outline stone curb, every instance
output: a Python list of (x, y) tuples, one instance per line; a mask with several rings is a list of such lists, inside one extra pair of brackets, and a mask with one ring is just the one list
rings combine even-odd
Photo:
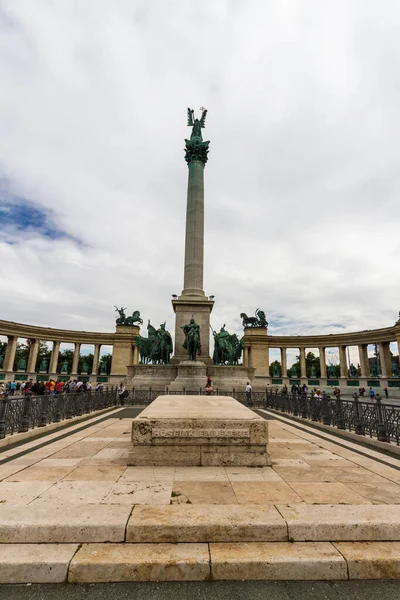
[(315, 580), (400, 579), (400, 542), (294, 542), (253, 542), (243, 543), (119, 544), (49, 544), (45, 545), (23, 544), (5, 544), (0, 546), (0, 583), (85, 583), (143, 581), (268, 580)]
[(124, 542), (140, 544), (147, 543), (192, 543), (287, 542), (291, 540), (309, 542), (400, 542), (400, 505), (308, 505), (303, 503), (282, 505), (209, 505), (203, 504), (137, 505), (132, 509), (131, 505), (89, 504), (69, 506), (67, 511), (61, 506), (33, 505), (12, 506), (2, 505), (0, 512), (0, 545), (7, 544), (12, 540), (14, 544), (58, 544)]

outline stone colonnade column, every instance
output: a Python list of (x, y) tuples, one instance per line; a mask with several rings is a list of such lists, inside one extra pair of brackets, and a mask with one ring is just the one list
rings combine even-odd
[(99, 360), (100, 354), (101, 344), (95, 344), (94, 349), (94, 353), (92, 369), (92, 375), (96, 375), (98, 374), (98, 370)]
[(39, 340), (37, 339), (32, 339), (29, 354), (27, 368), (27, 372), (30, 373), (35, 373), (36, 369), (36, 363), (38, 354), (39, 344)]
[(319, 350), (320, 370), (320, 374), (321, 378), (325, 379), (327, 378), (326, 359), (326, 348), (324, 347), (320, 347)]
[(3, 369), (8, 372), (12, 372), (14, 364), (18, 338), (17, 336), (7, 336), (7, 344), (5, 356), (4, 361)]
[(286, 350), (288, 350), (284, 347), (282, 347), (280, 348), (281, 356), (281, 377), (287, 377), (287, 357)]
[(390, 346), (389, 342), (383, 342), (379, 344), (380, 364), (382, 372), (382, 377), (387, 378), (391, 378), (391, 361)]
[(368, 378), (369, 376), (369, 372), (368, 351), (368, 345), (366, 344), (361, 344), (358, 346), (359, 354), (359, 359), (361, 370), (361, 377), (364, 378)]
[(76, 342), (75, 343), (74, 352), (72, 366), (71, 375), (77, 375), (78, 373), (78, 367), (81, 344), (82, 343)]
[(51, 356), (49, 374), (56, 374), (57, 372), (58, 357), (59, 357), (60, 342), (58, 341), (53, 341), (53, 347)]
[(340, 371), (340, 377), (345, 378), (349, 377), (348, 376), (348, 369), (346, 351), (346, 346), (341, 345), (343, 346), (339, 346), (339, 351)]
[(307, 377), (306, 370), (305, 349), (304, 347), (300, 347), (300, 374), (301, 378), (305, 378)]

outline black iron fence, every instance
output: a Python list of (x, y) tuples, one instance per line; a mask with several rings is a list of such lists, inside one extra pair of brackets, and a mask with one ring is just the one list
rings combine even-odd
[[(334, 427), (338, 429), (352, 431), (359, 435), (368, 435), (384, 442), (394, 441), (398, 446), (400, 442), (400, 405), (383, 403), (378, 394), (375, 401), (365, 401), (358, 398), (350, 399), (343, 399), (339, 396), (334, 399), (325, 394), (320, 398), (311, 395), (272, 393), (268, 390), (262, 391), (253, 391), (250, 395), (243, 391), (214, 389), (211, 395), (216, 396), (220, 395), (231, 396), (248, 407), (270, 409)], [(45, 426), (50, 423), (63, 421), (76, 416), (88, 414), (107, 407), (128, 405), (141, 407), (149, 405), (160, 395), (208, 395), (204, 389), (175, 391), (149, 388), (145, 390), (132, 389), (125, 392), (121, 398), (117, 388), (111, 388), (85, 393), (18, 397), (0, 397), (0, 439), (16, 432), (25, 432), (32, 428)]]
[[(268, 390), (261, 392), (253, 392), (249, 395), (242, 391), (217, 389), (212, 392), (212, 396), (219, 395), (232, 396), (241, 403), (251, 408), (256, 408), (270, 409), (300, 417), (311, 421), (318, 422), (344, 430), (352, 431), (359, 435), (368, 435), (384, 442), (394, 441), (398, 446), (400, 442), (400, 405), (382, 403), (380, 396), (377, 396), (375, 401), (360, 400), (359, 398), (349, 399), (343, 399), (339, 396), (334, 399), (324, 394), (320, 399), (312, 395), (300, 394), (290, 394), (272, 393)], [(146, 406), (150, 403), (161, 394), (177, 395), (207, 395), (204, 389), (175, 391), (150, 389), (144, 390), (131, 390), (125, 400), (126, 405)]]
[(121, 401), (115, 389), (111, 389), (99, 392), (44, 395), (39, 396), (29, 395), (22, 397), (0, 397), (0, 439), (4, 439), (6, 435), (18, 432), (26, 432), (36, 427), (43, 427), (50, 423), (54, 423), (69, 419), (73, 417), (91, 413), (101, 409), (119, 405)]

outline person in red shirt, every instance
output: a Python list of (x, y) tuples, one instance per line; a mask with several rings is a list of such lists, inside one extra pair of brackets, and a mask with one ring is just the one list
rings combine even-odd
[(64, 388), (64, 383), (61, 381), (57, 381), (56, 385), (55, 386), (55, 390), (56, 394), (62, 393)]

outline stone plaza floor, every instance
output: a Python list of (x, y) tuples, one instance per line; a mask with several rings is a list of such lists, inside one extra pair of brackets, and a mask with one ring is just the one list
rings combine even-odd
[(0, 452), (0, 583), (69, 582), (233, 579), (371, 579), (400, 577), (400, 459), (329, 434), (259, 410), (269, 421), (271, 467), (126, 467), (131, 445), (131, 425), (135, 409), (118, 409)]

